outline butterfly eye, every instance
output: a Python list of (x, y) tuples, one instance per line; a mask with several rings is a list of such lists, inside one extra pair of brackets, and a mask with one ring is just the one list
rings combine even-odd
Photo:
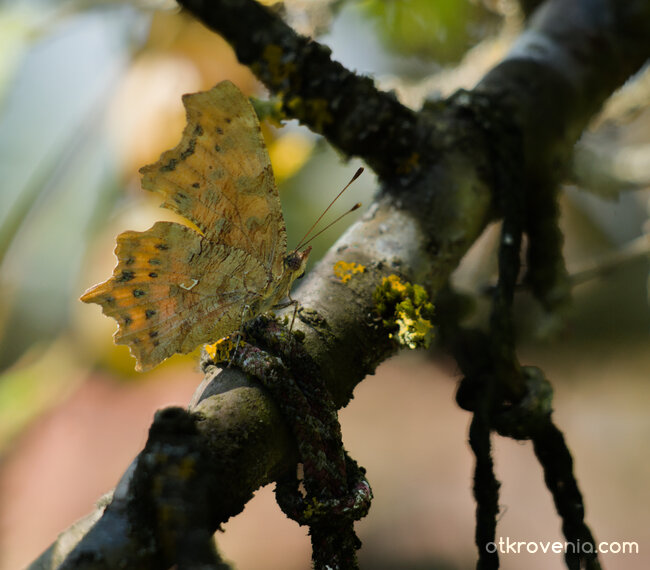
[(292, 271), (295, 271), (299, 269), (301, 265), (301, 260), (295, 251), (285, 257), (284, 262), (285, 266)]

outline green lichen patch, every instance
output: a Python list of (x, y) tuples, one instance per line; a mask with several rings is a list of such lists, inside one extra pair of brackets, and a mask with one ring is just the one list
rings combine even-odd
[(413, 349), (421, 347), (428, 348), (434, 336), (434, 328), (432, 322), (434, 311), (434, 305), (429, 300), (428, 294), (422, 286), (403, 281), (395, 274), (383, 278), (381, 283), (375, 291), (374, 296), (375, 307), (382, 320), (383, 325), (389, 332), (389, 336), (396, 341), (399, 345)]
[(285, 101), (287, 108), (291, 111), (292, 115), (301, 120), (310, 122), (313, 126), (316, 132), (322, 132), (325, 126), (333, 123), (333, 118), (329, 110), (329, 102), (325, 99), (319, 98), (307, 99), (299, 97), (292, 97)]
[(268, 70), (272, 84), (276, 86), (282, 86), (296, 70), (296, 63), (284, 60), (284, 53), (282, 47), (278, 45), (269, 45), (264, 48), (262, 58)]

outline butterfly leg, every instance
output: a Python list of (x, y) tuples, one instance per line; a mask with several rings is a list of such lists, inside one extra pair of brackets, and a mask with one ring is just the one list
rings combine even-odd
[(299, 302), (291, 297), (289, 292), (287, 296), (289, 300), (282, 303), (277, 304), (273, 306), (273, 309), (282, 309), (292, 305), (294, 306), (294, 309), (290, 326), (290, 332), (292, 331), (296, 316)]
[(290, 304), (294, 304), (294, 309), (291, 322), (289, 331), (291, 332), (292, 331), (296, 316), (298, 307), (298, 301), (294, 299), (293, 300), (289, 292), (288, 296)]
[(288, 300), (273, 306), (274, 309), (285, 309), (293, 304), (293, 315), (291, 318), (291, 324), (289, 327), (289, 332), (293, 331), (293, 324), (296, 319), (296, 314), (298, 311), (298, 301), (292, 298), (290, 293), (286, 296), (290, 299)]
[[(246, 304), (243, 305), (241, 318), (237, 333), (237, 338), (233, 354), (237, 352), (241, 341), (243, 324), (244, 324), (247, 311), (250, 311), (250, 306)], [(230, 359), (228, 365), (229, 368), (232, 362), (232, 359)]]

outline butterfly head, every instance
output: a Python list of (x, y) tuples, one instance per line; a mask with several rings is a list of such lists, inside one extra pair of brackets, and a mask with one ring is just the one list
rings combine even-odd
[(304, 273), (308, 257), (313, 247), (309, 246), (302, 251), (292, 250), (284, 259), (284, 264), (285, 268), (291, 275), (291, 281), (301, 277)]

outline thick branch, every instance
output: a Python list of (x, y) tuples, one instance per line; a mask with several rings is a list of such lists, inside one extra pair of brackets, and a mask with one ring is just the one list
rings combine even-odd
[(206, 25), (221, 35), (232, 44), (241, 62), (249, 66), (271, 91), (282, 95), (284, 112), (306, 125), (313, 131), (324, 135), (330, 143), (347, 155), (360, 157), (380, 175), (391, 178), (403, 171), (413, 153), (415, 138), (416, 114), (399, 103), (393, 95), (376, 90), (370, 78), (356, 75), (331, 59), (329, 48), (298, 34), (283, 22), (278, 15), (253, 0), (224, 0), (220, 1), (180, 0), (179, 2)]
[[(323, 130), (345, 153), (362, 155), (382, 174), (395, 170), (392, 142), (359, 137), (356, 129), (378, 121), (378, 132), (385, 133), (392, 123), (407, 124), (417, 147), (437, 149), (414, 157), (407, 194), (401, 185), (384, 182), (384, 192), (365, 217), (346, 232), (302, 285), (297, 296), (303, 308), (298, 326), (305, 335), (305, 345), (321, 372), (338, 406), (346, 405), (356, 384), (398, 348), (376, 317), (374, 294), (383, 277), (396, 273), (401, 280), (422, 284), (435, 298), (460, 260), (494, 214), (495, 170), (522, 172), (525, 182), (561, 168), (585, 123), (608, 95), (650, 55), (650, 6), (645, 2), (606, 2), (553, 0), (546, 3), (511, 55), (487, 75), (476, 92), (456, 97), (453, 102), (414, 114), (369, 87), (369, 80), (357, 78), (322, 56), (318, 46), (292, 34), (267, 12), (248, 0), (205, 2), (184, 0), (184, 4), (216, 28), (215, 15), (245, 63), (260, 60), (266, 45), (280, 46), (307, 80), (292, 72), (278, 81), (267, 68), (253, 66), (272, 87), (299, 93), (308, 99), (320, 93), (332, 107), (346, 126), (330, 122)], [(189, 409), (200, 414), (190, 450), (214, 464), (209, 483), (210, 493), (208, 532), (240, 510), (254, 490), (286, 471), (295, 461), (295, 448), (274, 404), (254, 382), (231, 368), (220, 373), (211, 369)], [(143, 484), (148, 456), (146, 448), (125, 475), (110, 506), (61, 568), (109, 568), (117, 560), (126, 567), (161, 567), (171, 564), (160, 538), (139, 527), (131, 506)], [(496, 154), (492, 152), (513, 129), (524, 139), (525, 165)], [(332, 266), (340, 260), (362, 264), (367, 270), (344, 283), (333, 274)], [(476, 106), (477, 100), (484, 109), (508, 109), (503, 130)], [(368, 101), (381, 101), (383, 111), (369, 119), (363, 108)], [(309, 70), (296, 55), (300, 53), (324, 63)], [(55, 568), (53, 560), (45, 555), (32, 568)], [(77, 539), (64, 533), (60, 550), (70, 549)], [(355, 113), (367, 118), (358, 123)], [(400, 149), (409, 141), (396, 141)]]

